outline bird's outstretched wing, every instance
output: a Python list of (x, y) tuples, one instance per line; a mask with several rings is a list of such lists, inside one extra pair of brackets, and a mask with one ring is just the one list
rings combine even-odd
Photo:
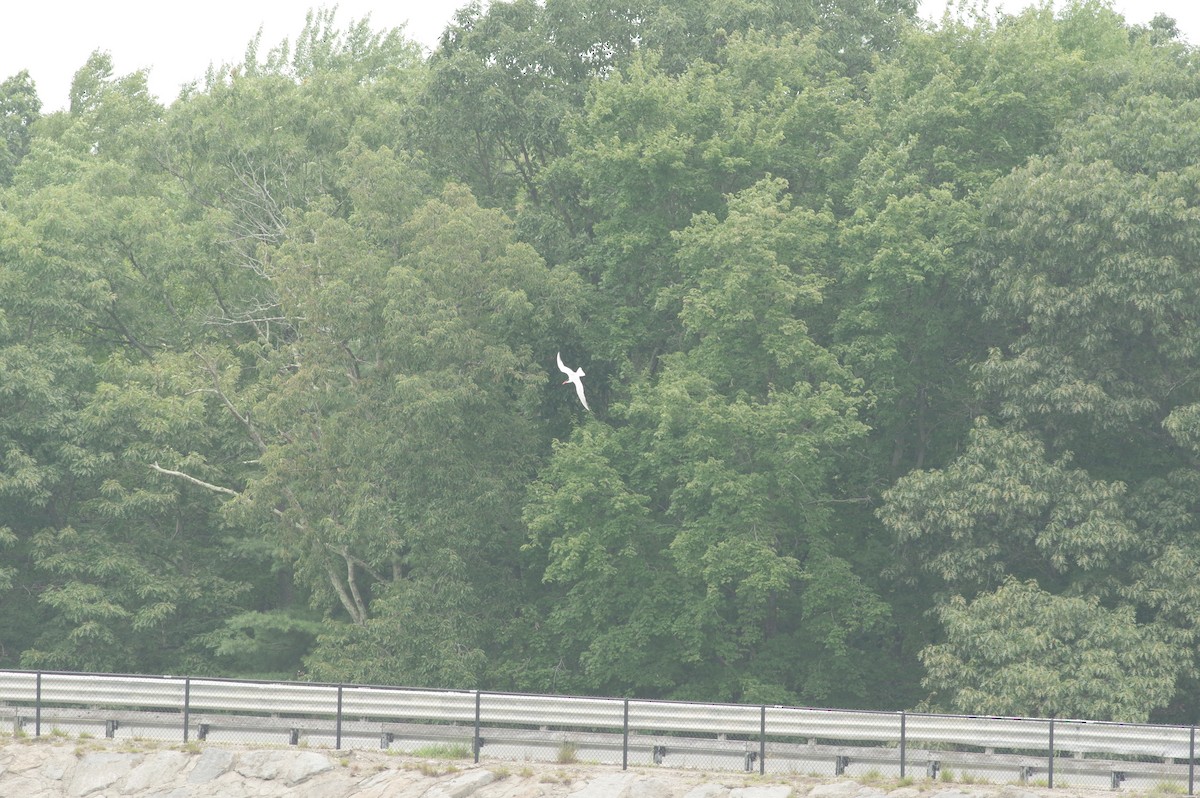
[(569, 382), (574, 384), (579, 400), (585, 408), (590, 411), (590, 408), (587, 403), (581, 378), (586, 375), (582, 368), (572, 370), (565, 365), (561, 358), (561, 352), (556, 354), (557, 364), (559, 368), (567, 377), (563, 384)]

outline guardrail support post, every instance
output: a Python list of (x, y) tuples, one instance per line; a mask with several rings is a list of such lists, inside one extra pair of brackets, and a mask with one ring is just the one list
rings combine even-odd
[(183, 743), (187, 743), (189, 739), (190, 705), (190, 677), (185, 677), (184, 684), (184, 694), (182, 711), (183, 721)]
[(845, 771), (849, 764), (850, 760), (848, 756), (842, 755), (835, 755), (835, 776), (840, 776), (845, 775)]
[(1049, 735), (1048, 739), (1049, 747), (1049, 761), (1047, 785), (1049, 789), (1053, 789), (1054, 785), (1054, 761), (1055, 757), (1054, 740), (1054, 718), (1049, 718)]
[(906, 766), (906, 714), (904, 710), (900, 710), (900, 740), (899, 744), (900, 766), (900, 779), (905, 778)]
[(1194, 795), (1195, 744), (1196, 727), (1191, 726), (1189, 736), (1189, 757), (1188, 780), (1188, 796)]
[(765, 775), (765, 756), (766, 734), (766, 705), (761, 706), (760, 725), (760, 741), (758, 757), (760, 775)]
[(335, 727), (335, 750), (341, 750), (342, 735), (343, 685), (339, 684), (337, 691), (336, 716)]
[(111, 719), (105, 721), (105, 735), (107, 739), (115, 739), (115, 732), (119, 726), (119, 721)]
[(480, 752), (482, 740), (480, 735), (481, 715), (481, 692), (477, 689), (476, 694), (474, 728), (474, 732), (472, 744), (474, 756), (474, 762), (478, 765), (480, 757)]
[(40, 738), (41, 732), (42, 674), (39, 670), (36, 675), (35, 702), (35, 736)]
[(622, 770), (627, 770), (628, 766), (629, 730), (629, 700), (626, 696), (623, 703), (623, 729), (622, 752)]

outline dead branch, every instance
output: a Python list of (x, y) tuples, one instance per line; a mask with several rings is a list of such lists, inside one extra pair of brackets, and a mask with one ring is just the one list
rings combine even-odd
[(221, 387), (218, 373), (216, 367), (211, 361), (197, 353), (197, 357), (200, 359), (209, 375), (215, 392), (227, 409), (245, 428), (261, 454), (265, 453), (268, 448), (264, 440), (251, 422), (248, 416), (240, 413)]
[(148, 467), (157, 472), (166, 475), (180, 478), (191, 483), (211, 491), (237, 497), (240, 495), (237, 491), (221, 486), (212, 484), (204, 481), (185, 473), (179, 471), (162, 468), (156, 461)]

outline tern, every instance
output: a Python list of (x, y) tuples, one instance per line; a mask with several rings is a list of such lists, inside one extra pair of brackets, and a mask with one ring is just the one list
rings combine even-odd
[(563, 362), (561, 356), (561, 351), (557, 355), (557, 364), (559, 368), (568, 378), (561, 384), (573, 383), (580, 401), (586, 410), (590, 410), (585, 397), (584, 389), (581, 378), (586, 375), (582, 368), (573, 370), (567, 367)]

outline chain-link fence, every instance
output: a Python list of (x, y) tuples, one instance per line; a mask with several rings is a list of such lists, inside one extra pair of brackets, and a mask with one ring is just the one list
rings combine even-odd
[(19, 735), (299, 745), (335, 748), (380, 748), (422, 757), (599, 764), (623, 767), (668, 767), (853, 778), (863, 781), (1016, 784), (1032, 786), (1194, 793), (1196, 727), (1066, 720), (964, 716), (501, 693), (185, 677), (0, 671), (0, 720)]

